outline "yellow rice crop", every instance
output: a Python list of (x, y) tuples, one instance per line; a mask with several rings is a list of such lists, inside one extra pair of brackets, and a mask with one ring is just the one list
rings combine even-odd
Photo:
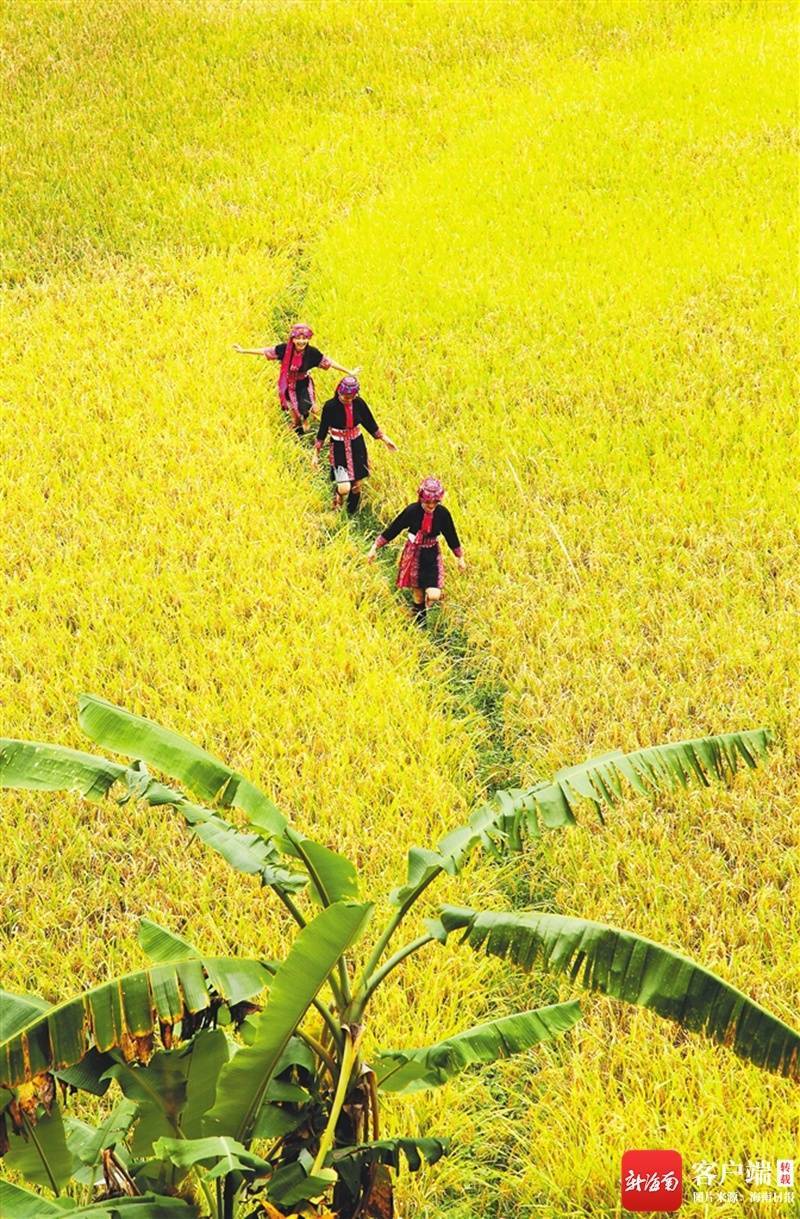
[[(409, 844), (429, 845), (482, 797), (493, 731), (525, 781), (601, 751), (769, 723), (780, 743), (767, 768), (725, 790), (620, 806), (602, 831), (590, 821), (506, 866), (478, 864), (441, 896), (484, 907), (532, 904), (625, 926), (688, 953), (796, 1025), (800, 1000), (796, 649), (797, 541), (790, 477), (796, 326), (795, 11), (779, 3), (235, 3), (13, 2), (5, 14), (3, 462), (0, 477), (3, 560), (0, 690), (2, 733), (82, 745), (73, 721), (76, 693), (87, 689), (182, 730), (262, 783), (308, 832), (352, 855), (376, 892), (397, 879)], [(616, 1214), (619, 1155), (628, 1147), (674, 1146), (692, 1161), (766, 1159), (800, 1153), (797, 1091), (641, 1011), (586, 997), (584, 1022), (567, 1042), (392, 1108), (397, 1131), (453, 1135), (462, 1151), (404, 1186), (405, 1214), (434, 1219)], [(209, 948), (280, 951), (285, 924), (257, 888), (150, 811), (2, 796), (0, 936), (4, 986), (58, 998), (140, 962), (136, 919), (146, 913)], [(234, 355), (230, 345), (273, 343), (300, 312), (338, 363), (361, 365), (365, 396), (401, 451), (374, 448), (368, 499), (384, 522), (410, 499), (420, 474), (440, 474), (471, 565), (464, 578), (449, 569), (446, 620), (465, 634), (470, 672), (504, 697), (490, 719), (450, 681), (448, 651), (410, 629), (382, 571), (364, 566), (365, 534), (329, 517), (326, 488), (277, 416), (274, 367)], [(374, 1042), (424, 1044), (486, 1017), (568, 992), (459, 952), (449, 976), (434, 953), (407, 965), (402, 988), (378, 1001)]]

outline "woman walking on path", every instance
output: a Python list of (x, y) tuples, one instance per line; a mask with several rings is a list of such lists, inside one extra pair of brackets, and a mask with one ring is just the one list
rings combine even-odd
[(455, 525), (448, 509), (443, 506), (444, 488), (439, 479), (428, 477), (420, 484), (417, 502), (408, 505), (376, 539), (366, 557), (373, 563), (379, 549), (395, 538), (403, 530), (407, 530), (407, 537), (400, 559), (397, 581), (397, 588), (411, 588), (414, 614), (419, 625), (425, 625), (427, 608), (441, 599), (444, 582), (444, 563), (438, 540), (441, 534), (456, 557), (459, 570), (463, 572), (466, 566)]
[(335, 484), (333, 507), (338, 510), (347, 499), (347, 512), (354, 516), (359, 506), (362, 481), (369, 476), (370, 470), (366, 444), (361, 433), (362, 425), (375, 439), (382, 440), (389, 450), (395, 451), (398, 447), (379, 427), (367, 403), (359, 395), (360, 385), (355, 375), (348, 375), (338, 383), (335, 395), (324, 404), (315, 444), (313, 464), (318, 466), (320, 449), (329, 435), (330, 478)]
[(270, 360), (280, 360), (281, 364), (278, 382), (278, 397), (282, 409), (290, 413), (291, 425), (300, 437), (305, 433), (304, 423), (315, 406), (314, 384), (309, 372), (314, 368), (332, 369), (352, 375), (359, 370), (350, 371), (337, 364), (310, 343), (313, 333), (312, 329), (303, 323), (292, 326), (288, 341), (271, 347), (256, 349), (246, 349), (235, 343), (234, 350), (241, 354), (260, 355)]

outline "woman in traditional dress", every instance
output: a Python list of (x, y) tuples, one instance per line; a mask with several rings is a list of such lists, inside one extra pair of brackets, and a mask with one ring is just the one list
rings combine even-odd
[(241, 354), (260, 355), (270, 360), (279, 360), (281, 364), (278, 382), (278, 395), (281, 408), (290, 414), (291, 425), (300, 437), (305, 433), (305, 421), (316, 405), (314, 384), (309, 372), (314, 368), (333, 369), (353, 376), (359, 369), (351, 371), (337, 364), (310, 343), (313, 333), (312, 329), (303, 323), (292, 326), (288, 341), (271, 347), (256, 349), (245, 349), (236, 343), (233, 349)]
[(346, 499), (348, 514), (355, 515), (360, 502), (362, 481), (369, 476), (370, 470), (366, 444), (361, 432), (362, 425), (375, 439), (381, 440), (391, 452), (397, 449), (397, 445), (380, 429), (367, 403), (359, 395), (360, 385), (355, 375), (348, 375), (339, 382), (334, 396), (323, 405), (312, 462), (318, 466), (320, 449), (329, 436), (330, 477), (335, 484), (333, 507), (339, 510)]
[(438, 479), (430, 477), (423, 480), (418, 489), (418, 500), (405, 508), (374, 542), (367, 556), (369, 562), (373, 562), (379, 549), (395, 538), (403, 530), (407, 530), (407, 538), (400, 559), (396, 587), (411, 589), (414, 613), (418, 624), (425, 625), (427, 608), (441, 599), (444, 582), (444, 563), (438, 539), (441, 534), (456, 557), (459, 570), (463, 572), (466, 566), (455, 525), (448, 509), (441, 502), (444, 496), (444, 487)]

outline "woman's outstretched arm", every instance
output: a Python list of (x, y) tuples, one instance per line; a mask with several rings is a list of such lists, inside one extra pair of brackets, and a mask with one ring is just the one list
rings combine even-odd
[(410, 528), (414, 505), (410, 505), (403, 510), (394, 520), (375, 540), (367, 555), (367, 562), (373, 562), (377, 555), (377, 551), (397, 536), (403, 528)]
[(328, 367), (332, 368), (345, 374), (345, 375), (356, 376), (360, 370), (360, 366), (357, 366), (351, 370), (340, 365), (329, 358), (328, 359)]
[(376, 439), (381, 440), (389, 450), (396, 451), (398, 447), (383, 431), (377, 423), (368, 404), (362, 400), (361, 411), (364, 425), (369, 433)]
[(233, 344), (233, 349), (240, 354), (256, 355), (263, 356), (269, 359), (278, 359), (277, 354), (274, 347), (270, 348), (246, 349), (237, 344)]

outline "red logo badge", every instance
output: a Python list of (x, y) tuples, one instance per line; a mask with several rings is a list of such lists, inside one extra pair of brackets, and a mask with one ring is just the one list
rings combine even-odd
[(670, 1150), (630, 1150), (623, 1153), (621, 1167), (621, 1204), (626, 1210), (634, 1212), (674, 1212), (680, 1208), (682, 1201), (682, 1159), (678, 1152)]

